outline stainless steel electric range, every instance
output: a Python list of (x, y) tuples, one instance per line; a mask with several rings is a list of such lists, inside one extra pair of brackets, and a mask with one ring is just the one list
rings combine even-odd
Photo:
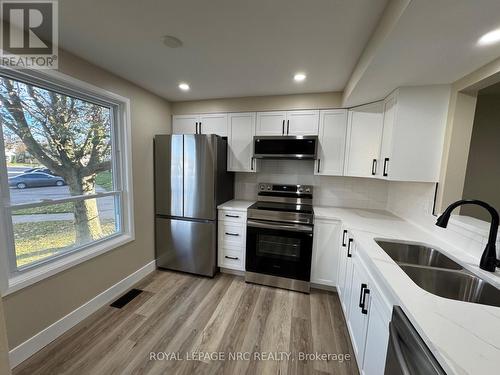
[(313, 220), (314, 216), (312, 204), (313, 195), (313, 187), (305, 185), (282, 185), (262, 183), (258, 185), (258, 201), (248, 209), (246, 253), (246, 267), (245, 280), (249, 282), (284, 288), (309, 293), (313, 237)]

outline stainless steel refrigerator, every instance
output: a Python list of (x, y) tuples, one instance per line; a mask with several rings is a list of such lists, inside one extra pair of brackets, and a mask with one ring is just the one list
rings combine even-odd
[(156, 262), (158, 267), (213, 277), (217, 269), (217, 205), (234, 198), (234, 174), (227, 171), (227, 140), (217, 135), (157, 135), (154, 140), (155, 158), (155, 233)]

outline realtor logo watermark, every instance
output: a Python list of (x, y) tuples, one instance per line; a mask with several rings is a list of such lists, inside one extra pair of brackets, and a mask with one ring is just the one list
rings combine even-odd
[(1, 23), (0, 54), (0, 66), (21, 69), (57, 69), (58, 65), (58, 2), (54, 0), (28, 0), (24, 1), (0, 0)]

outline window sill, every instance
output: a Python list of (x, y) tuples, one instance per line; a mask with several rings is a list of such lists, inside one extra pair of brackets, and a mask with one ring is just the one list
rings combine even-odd
[(63, 257), (47, 264), (22, 273), (9, 278), (7, 290), (2, 294), (5, 296), (16, 292), (22, 289), (77, 265), (121, 246), (134, 240), (134, 236), (129, 233), (117, 236), (85, 249)]

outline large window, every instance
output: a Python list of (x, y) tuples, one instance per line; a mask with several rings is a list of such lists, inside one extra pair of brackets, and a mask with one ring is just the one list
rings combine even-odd
[(4, 225), (7, 239), (11, 274), (18, 274), (60, 258), (105, 242), (124, 234), (128, 223), (124, 222), (124, 207), (123, 196), (126, 185), (123, 156), (120, 150), (124, 148), (123, 109), (115, 101), (78, 91), (74, 87), (57, 85), (49, 80), (37, 79), (19, 73), (3, 72), (0, 76), (0, 100), (1, 146), (6, 161), (1, 163), (3, 199)]

